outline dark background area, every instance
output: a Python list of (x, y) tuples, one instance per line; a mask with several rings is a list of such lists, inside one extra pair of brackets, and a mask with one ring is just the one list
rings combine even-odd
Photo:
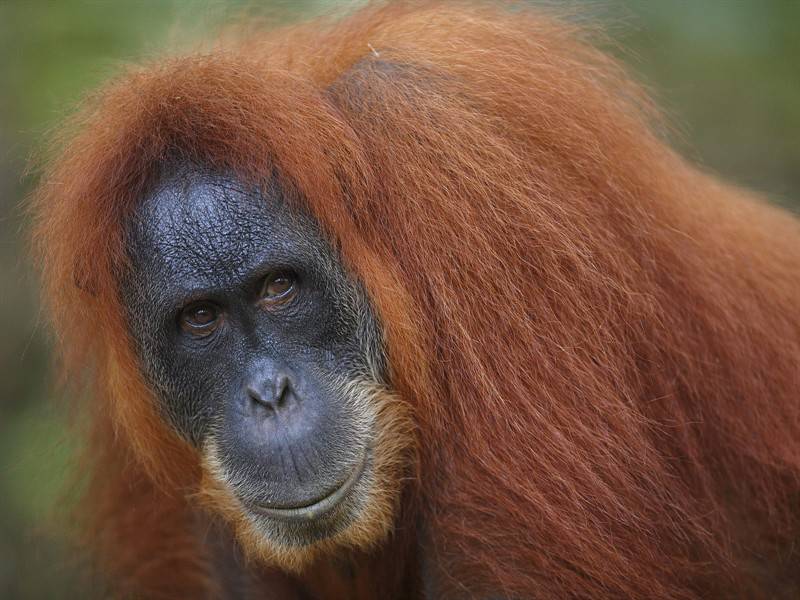
[[(87, 92), (114, 73), (124, 62), (155, 55), (166, 49), (190, 47), (219, 24), (241, 13), (243, 2), (213, 0), (128, 0), (111, 2), (96, 0), (0, 0), (0, 598), (58, 598), (80, 596), (81, 581), (75, 576), (77, 561), (58, 536), (59, 497), (73, 446), (66, 423), (70, 402), (56, 386), (47, 325), (38, 308), (36, 279), (27, 253), (25, 198), (37, 181), (37, 172), (28, 168), (34, 155), (42, 152), (47, 136)], [(609, 50), (620, 55), (636, 78), (648, 86), (674, 126), (673, 142), (685, 155), (729, 180), (763, 191), (771, 200), (798, 211), (800, 205), (800, 0), (607, 0), (601, 3), (572, 1), (568, 6), (603, 24), (615, 45)], [(285, 16), (335, 10), (336, 1), (263, 2), (267, 7), (280, 6)], [(258, 11), (260, 4), (251, 2), (247, 7)]]

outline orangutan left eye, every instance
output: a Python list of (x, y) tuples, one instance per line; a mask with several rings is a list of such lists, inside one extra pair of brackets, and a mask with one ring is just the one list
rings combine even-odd
[(264, 279), (259, 296), (259, 301), (270, 304), (281, 303), (288, 301), (296, 294), (296, 278), (293, 273), (286, 271), (280, 271), (269, 275)]

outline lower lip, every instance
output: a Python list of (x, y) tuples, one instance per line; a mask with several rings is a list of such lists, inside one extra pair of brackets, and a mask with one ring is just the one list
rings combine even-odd
[(310, 505), (293, 508), (275, 508), (252, 504), (250, 506), (254, 511), (262, 515), (278, 520), (294, 522), (311, 522), (318, 519), (338, 506), (345, 498), (361, 477), (367, 464), (367, 454), (366, 451), (360, 462), (347, 479), (339, 488), (324, 498)]

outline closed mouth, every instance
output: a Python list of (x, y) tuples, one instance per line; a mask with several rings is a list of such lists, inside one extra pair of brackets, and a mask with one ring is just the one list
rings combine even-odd
[(362, 458), (341, 486), (326, 496), (307, 505), (303, 506), (281, 508), (277, 507), (271, 507), (258, 504), (251, 504), (250, 506), (256, 513), (278, 520), (294, 522), (310, 522), (316, 520), (332, 510), (342, 502), (360, 478), (366, 468), (368, 452), (365, 452)]

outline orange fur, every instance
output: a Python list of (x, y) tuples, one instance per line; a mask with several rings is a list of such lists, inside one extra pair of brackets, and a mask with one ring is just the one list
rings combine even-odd
[[(435, 597), (680, 598), (770, 595), (797, 584), (800, 501), (800, 227), (795, 219), (755, 197), (722, 184), (679, 159), (652, 130), (653, 109), (612, 60), (596, 50), (569, 24), (529, 11), (443, 3), (373, 5), (337, 22), (324, 20), (243, 36), (206, 52), (132, 68), (95, 96), (74, 123), (76, 130), (45, 177), (35, 203), (46, 293), (70, 371), (94, 370), (101, 435), (92, 451), (99, 458), (86, 506), (106, 533), (100, 549), (113, 572), (134, 578), (144, 591), (165, 590), (178, 571), (186, 575), (186, 596), (205, 583), (203, 551), (185, 530), (188, 501), (201, 487), (201, 464), (160, 420), (135, 364), (117, 296), (116, 277), (125, 264), (121, 224), (145, 191), (161, 161), (177, 155), (261, 184), (275, 167), (286, 186), (296, 189), (368, 290), (384, 325), (393, 385), (412, 412), (419, 452), (415, 484), (406, 485), (395, 537), (356, 556), (374, 572), (426, 579)], [(172, 512), (167, 535), (187, 551), (181, 566), (136, 570), (167, 553), (148, 522), (131, 527), (127, 515), (155, 507)], [(143, 482), (148, 494), (123, 498), (133, 482)], [(415, 574), (415, 552), (427, 558), (425, 575)], [(388, 590), (364, 584), (359, 594)]]

